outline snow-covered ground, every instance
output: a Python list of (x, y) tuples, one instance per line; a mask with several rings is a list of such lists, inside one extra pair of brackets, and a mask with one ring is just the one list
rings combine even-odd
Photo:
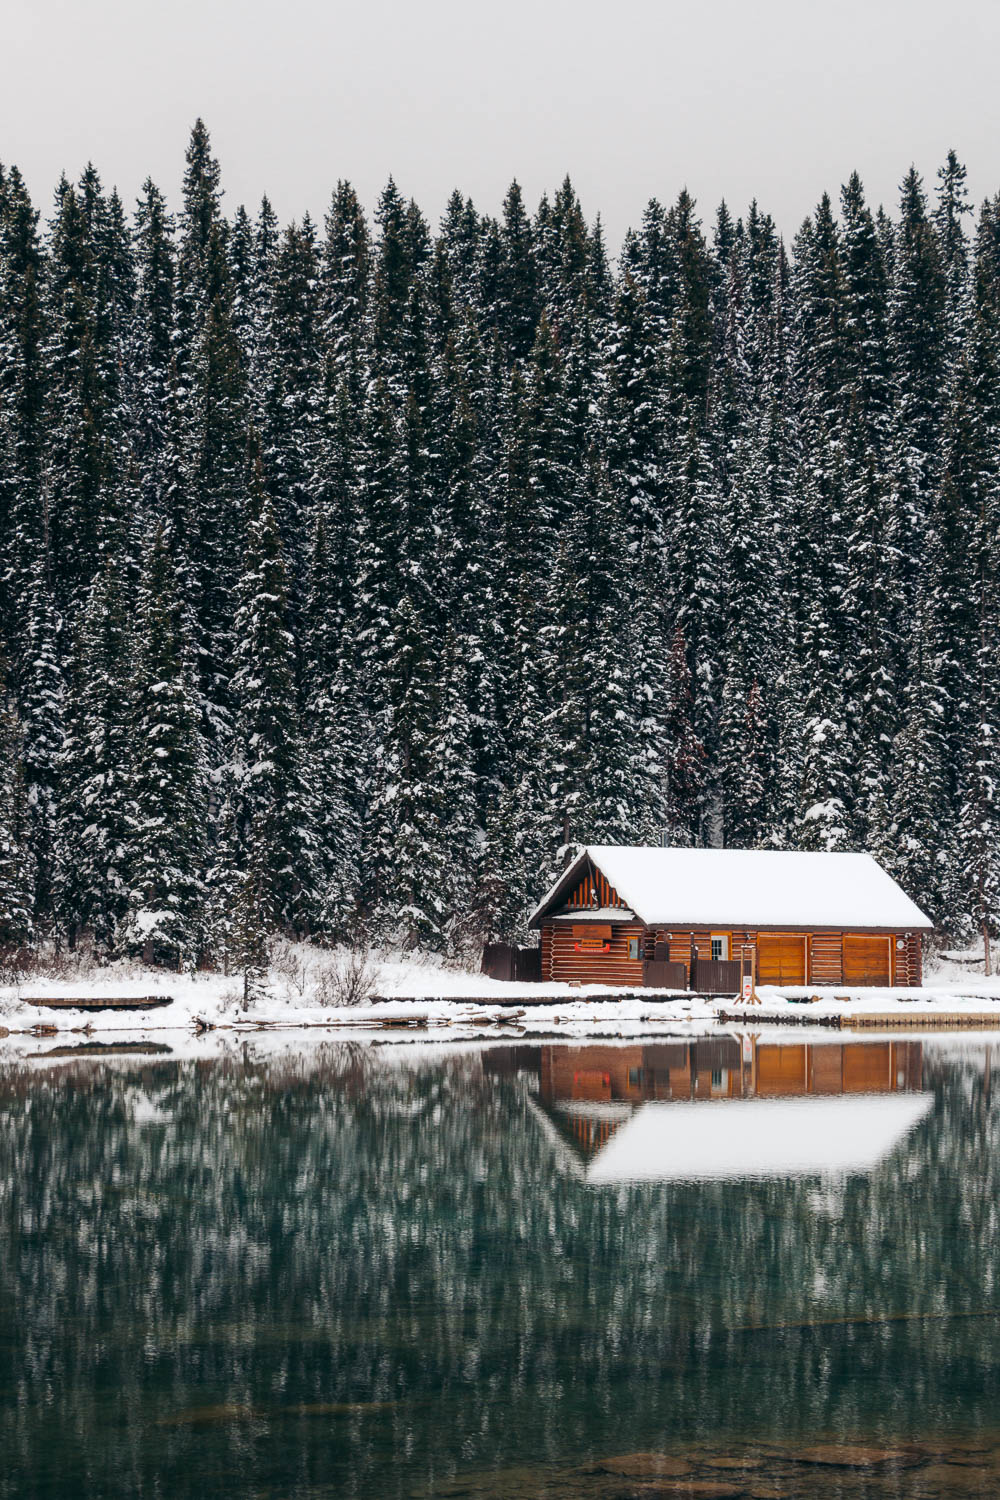
[[(965, 954), (929, 963), (923, 989), (761, 988), (761, 1005), (740, 1008), (731, 998), (706, 1000), (677, 992), (650, 990), (626, 998), (604, 987), (502, 982), (449, 966), (430, 956), (371, 957), (368, 974), (372, 998), (353, 1006), (338, 1005), (336, 975), (343, 958), (303, 946), (285, 947), (274, 967), (265, 993), (245, 1012), (239, 977), (210, 974), (181, 975), (124, 964), (96, 967), (83, 964), (56, 977), (35, 976), (22, 984), (0, 987), (0, 1030), (23, 1032), (40, 1024), (70, 1030), (145, 1032), (210, 1027), (334, 1027), (362, 1030), (396, 1024), (426, 1024), (450, 1037), (489, 1034), (509, 1026), (529, 1033), (622, 1036), (677, 1030), (679, 1024), (716, 1023), (720, 1015), (744, 1016), (748, 1025), (761, 1020), (816, 1024), (876, 1013), (918, 1022), (932, 1014), (977, 1015), (1000, 1013), (1000, 977), (986, 978)], [(170, 997), (170, 1004), (145, 1012), (45, 1008), (36, 1003), (39, 998), (135, 999), (153, 996)]]

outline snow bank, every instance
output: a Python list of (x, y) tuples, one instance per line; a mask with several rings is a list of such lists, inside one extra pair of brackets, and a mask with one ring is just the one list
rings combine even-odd
[[(700, 1023), (716, 1024), (722, 1013), (751, 1025), (762, 1020), (815, 1024), (838, 1022), (856, 1013), (918, 1019), (938, 1013), (982, 1015), (1000, 1001), (1000, 977), (977, 976), (963, 957), (928, 969), (928, 984), (921, 990), (798, 987), (762, 988), (760, 1006), (740, 1007), (730, 998), (703, 1000), (681, 992), (650, 990), (626, 998), (606, 987), (502, 982), (447, 966), (426, 956), (371, 957), (373, 1000), (357, 1006), (339, 1007), (330, 1001), (329, 969), (337, 957), (301, 944), (287, 950), (271, 972), (267, 992), (247, 1011), (242, 1010), (240, 979), (216, 974), (179, 975), (126, 963), (80, 970), (76, 975), (53, 979), (37, 978), (18, 986), (0, 988), (0, 1026), (14, 1032), (43, 1024), (65, 1029), (146, 1033), (199, 1027), (346, 1027), (362, 1031), (393, 1025), (421, 1024), (472, 1037), (507, 1027), (528, 1033), (633, 1037)], [(136, 999), (153, 996), (169, 998), (169, 1003), (148, 1012), (49, 1010), (36, 1003), (39, 998)]]

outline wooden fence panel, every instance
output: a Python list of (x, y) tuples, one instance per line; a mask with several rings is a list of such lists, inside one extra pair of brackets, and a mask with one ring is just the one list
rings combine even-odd
[(495, 943), (485, 945), (480, 971), (494, 979), (504, 981), (541, 982), (541, 947), (520, 948), (509, 944)]
[(737, 960), (714, 960), (697, 957), (692, 965), (691, 990), (703, 994), (739, 994), (741, 979), (741, 963)]
[[(687, 970), (684, 963), (658, 959), (645, 961), (643, 972), (643, 986), (679, 990), (687, 990)], [(664, 946), (658, 944), (657, 948)]]

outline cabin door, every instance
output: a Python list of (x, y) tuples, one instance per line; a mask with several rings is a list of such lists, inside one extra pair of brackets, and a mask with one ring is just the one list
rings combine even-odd
[(806, 935), (801, 933), (772, 933), (760, 932), (757, 941), (757, 983), (762, 985), (775, 984), (805, 984)]
[(845, 985), (870, 986), (888, 986), (891, 982), (890, 974), (892, 937), (844, 934), (843, 943), (843, 976)]

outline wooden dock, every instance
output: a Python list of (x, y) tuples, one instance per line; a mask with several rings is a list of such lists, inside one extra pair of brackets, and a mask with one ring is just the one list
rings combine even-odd
[(23, 999), (25, 1004), (48, 1009), (96, 1012), (105, 1010), (124, 1011), (146, 1011), (164, 1007), (173, 1003), (173, 996), (116, 997), (75, 997), (53, 996), (47, 997), (27, 996)]
[(846, 1015), (840, 1018), (841, 1027), (849, 1029), (954, 1030), (979, 1030), (1000, 1028), (1000, 1006), (989, 1012), (926, 1012), (915, 1015), (907, 1015), (901, 1012)]
[(850, 1030), (897, 1030), (904, 1031), (927, 1030), (985, 1030), (1000, 1029), (1000, 1006), (987, 1012), (922, 1012), (910, 1015), (902, 1011), (844, 1014), (762, 1014), (750, 1007), (741, 1012), (721, 1011), (718, 1018), (721, 1023), (730, 1025), (803, 1026)]

